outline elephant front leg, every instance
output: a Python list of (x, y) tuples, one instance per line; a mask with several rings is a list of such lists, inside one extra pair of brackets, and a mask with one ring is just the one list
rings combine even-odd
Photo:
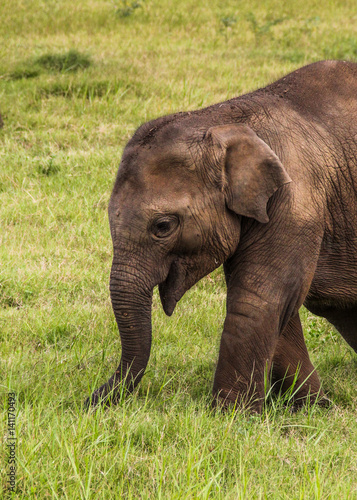
[(226, 318), (220, 346), (219, 356), (214, 381), (213, 389), (214, 403), (224, 406), (232, 404), (258, 412), (261, 412), (265, 396), (265, 384), (264, 384), (266, 369), (269, 369), (276, 346), (278, 337), (278, 327), (274, 319), (265, 317), (256, 309), (252, 315), (243, 309), (238, 313), (228, 313)]
[[(299, 381), (310, 374), (310, 388), (316, 392), (320, 389), (320, 384), (308, 357), (298, 317), (291, 321), (295, 317), (307, 294), (316, 268), (321, 235), (313, 224), (307, 229), (305, 220), (303, 230), (296, 224), (291, 224), (287, 218), (277, 218), (274, 223), (273, 217), (267, 226), (262, 225), (242, 227), (242, 233), (248, 238), (240, 243), (235, 254), (224, 265), (227, 287), (227, 315), (222, 336), (213, 390), (215, 399), (225, 405), (236, 402), (260, 412), (265, 398), (265, 381), (274, 359), (275, 377), (283, 379), (288, 368), (295, 374), (299, 360), (304, 362)], [(295, 236), (298, 244), (291, 246)], [(298, 338), (299, 344), (294, 345)]]
[(299, 315), (295, 314), (289, 321), (282, 333), (277, 344), (272, 363), (272, 382), (274, 392), (283, 393), (291, 389), (295, 406), (302, 406), (308, 398), (313, 402), (317, 397), (321, 398), (323, 395), (320, 382), (314, 367), (311, 363), (304, 339), (302, 327)]

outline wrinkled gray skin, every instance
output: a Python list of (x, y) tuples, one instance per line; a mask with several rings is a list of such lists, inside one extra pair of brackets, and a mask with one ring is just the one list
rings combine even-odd
[(92, 404), (107, 401), (110, 392), (114, 403), (118, 398), (123, 384), (130, 391), (140, 381), (149, 360), (151, 341), (151, 309), (153, 288), (158, 284), (163, 308), (170, 316), (183, 294), (198, 281), (223, 263), (227, 284), (227, 309), (213, 388), (214, 401), (224, 405), (235, 402), (249, 404), (255, 411), (260, 411), (264, 395), (264, 370), (270, 368), (275, 387), (285, 390), (289, 387), (298, 368), (296, 403), (302, 403), (307, 396), (315, 397), (320, 390), (320, 382), (307, 354), (298, 312), (303, 303), (311, 311), (328, 319), (356, 351), (357, 341), (357, 65), (345, 62), (324, 61), (304, 67), (263, 89), (201, 110), (163, 117), (142, 125), (126, 145), (109, 205), (109, 216), (114, 252), (110, 281), (111, 299), (122, 342), (122, 356), (117, 372), (87, 401)]

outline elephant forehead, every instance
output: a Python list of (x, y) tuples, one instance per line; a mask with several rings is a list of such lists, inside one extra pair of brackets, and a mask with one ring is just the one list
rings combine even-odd
[(161, 141), (149, 146), (137, 146), (126, 148), (124, 152), (121, 164), (119, 168), (119, 176), (126, 179), (132, 177), (142, 177), (151, 174), (162, 175), (167, 170), (173, 173), (177, 170), (194, 170), (197, 162), (198, 156), (195, 145), (184, 140), (179, 140), (175, 141)]
[(167, 144), (153, 148), (152, 152), (147, 157), (147, 162), (149, 166), (149, 171), (154, 174), (157, 173), (161, 173), (166, 170), (168, 170), (172, 173), (177, 170), (179, 171), (182, 169), (190, 171), (191, 170), (195, 170), (197, 157), (194, 145), (189, 146), (186, 142), (178, 141), (178, 142)]
[(145, 189), (136, 191), (136, 199), (140, 200), (138, 208), (145, 211), (152, 212), (172, 212), (183, 213), (202, 203), (203, 197), (200, 190), (195, 182), (185, 182), (177, 179), (167, 178), (164, 179), (160, 177), (159, 179), (151, 179), (152, 182), (146, 184)]
[(156, 175), (148, 175), (145, 180), (136, 183), (131, 180), (125, 182), (118, 186), (111, 198), (110, 205), (112, 211), (136, 213), (149, 212), (153, 211), (158, 212), (183, 212), (187, 209), (192, 209), (203, 203), (207, 194), (196, 176), (188, 176)]
[(195, 205), (195, 198), (189, 192), (172, 190), (160, 191), (154, 190), (146, 193), (142, 201), (142, 207), (145, 211), (152, 212), (163, 212), (167, 213), (180, 212), (180, 213), (185, 212)]
[(120, 166), (111, 201), (112, 208), (119, 212), (126, 211), (139, 213), (164, 212), (174, 212), (183, 213), (202, 205), (207, 197), (207, 186), (203, 186), (203, 181), (193, 161), (194, 153), (187, 148), (177, 143), (173, 147), (164, 146), (160, 148), (133, 148), (125, 152)]

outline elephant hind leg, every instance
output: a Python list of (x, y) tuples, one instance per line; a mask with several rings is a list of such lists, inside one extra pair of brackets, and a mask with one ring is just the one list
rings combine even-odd
[(307, 350), (303, 334), (300, 318), (298, 314), (291, 318), (280, 337), (275, 351), (272, 363), (272, 376), (273, 392), (286, 393), (291, 387), (295, 406), (302, 406), (307, 399), (314, 400), (323, 395), (320, 382), (314, 367), (311, 362)]
[(330, 307), (319, 310), (314, 309), (312, 312), (327, 319), (339, 332), (349, 345), (357, 352), (357, 308), (338, 309)]

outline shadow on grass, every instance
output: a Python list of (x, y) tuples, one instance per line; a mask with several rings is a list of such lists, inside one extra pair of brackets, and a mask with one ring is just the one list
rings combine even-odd
[(19, 64), (7, 77), (8, 80), (28, 79), (40, 76), (43, 72), (60, 73), (74, 72), (86, 69), (92, 64), (90, 57), (73, 49), (72, 49), (67, 52), (61, 53), (48, 53), (36, 58), (32, 58)]

